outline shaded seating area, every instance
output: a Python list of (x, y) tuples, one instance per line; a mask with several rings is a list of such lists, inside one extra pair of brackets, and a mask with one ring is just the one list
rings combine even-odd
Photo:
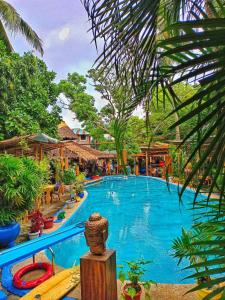
[(172, 158), (169, 153), (169, 144), (163, 143), (155, 143), (149, 146), (142, 146), (141, 149), (141, 153), (140, 153), (133, 155), (134, 163), (135, 174), (138, 175), (144, 175), (149, 176), (147, 175), (158, 177), (165, 177), (166, 173), (166, 170), (168, 170), (168, 173), (172, 173)]
[[(87, 177), (96, 175), (96, 172), (102, 174), (100, 175), (105, 175), (110, 173), (111, 164), (111, 160), (116, 158), (115, 154), (113, 154), (97, 150), (85, 145), (81, 145), (74, 141), (64, 141), (64, 156), (68, 166), (75, 166), (77, 173), (82, 172), (86, 172)], [(60, 149), (56, 149), (49, 152), (49, 157), (53, 159), (57, 159), (59, 157), (59, 153)]]

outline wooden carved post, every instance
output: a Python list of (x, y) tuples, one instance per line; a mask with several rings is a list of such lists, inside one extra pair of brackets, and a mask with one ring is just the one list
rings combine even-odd
[(108, 221), (97, 213), (95, 213), (90, 216), (89, 220), (85, 224), (85, 236), (87, 244), (90, 248), (90, 252), (88, 252), (80, 258), (81, 278), (81, 300), (117, 300), (117, 291), (116, 268), (116, 252), (113, 250), (106, 250), (105, 243), (108, 236)]
[(75, 168), (75, 172), (77, 177), (80, 173), (79, 166), (79, 165), (76, 165)]

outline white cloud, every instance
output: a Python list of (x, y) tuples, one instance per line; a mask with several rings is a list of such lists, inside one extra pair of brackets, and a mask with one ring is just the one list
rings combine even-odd
[(72, 27), (69, 25), (65, 25), (65, 26), (55, 29), (49, 32), (49, 33), (44, 39), (44, 48), (46, 49), (50, 49), (51, 47), (55, 47), (63, 43), (71, 38), (72, 31)]
[(61, 41), (64, 41), (68, 39), (71, 32), (71, 29), (68, 27), (64, 27), (58, 32), (58, 36)]
[(71, 111), (67, 109), (63, 109), (62, 114), (63, 119), (67, 124), (70, 128), (79, 128), (81, 127), (81, 123), (75, 118), (75, 114)]
[(79, 45), (81, 45), (85, 44), (89, 45), (92, 39), (92, 36), (90, 32), (87, 32), (87, 29), (85, 28), (85, 24), (78, 24), (74, 22), (70, 22), (72, 23), (67, 23), (49, 32), (47, 36), (44, 39), (44, 44), (45, 48), (49, 48), (54, 47), (65, 42), (66, 41), (71, 40), (75, 41), (79, 41)]

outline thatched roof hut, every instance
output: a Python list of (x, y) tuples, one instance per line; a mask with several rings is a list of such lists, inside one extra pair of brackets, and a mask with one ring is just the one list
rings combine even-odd
[(67, 122), (62, 121), (58, 126), (58, 133), (61, 139), (64, 140), (77, 140), (77, 136), (73, 131), (66, 123)]

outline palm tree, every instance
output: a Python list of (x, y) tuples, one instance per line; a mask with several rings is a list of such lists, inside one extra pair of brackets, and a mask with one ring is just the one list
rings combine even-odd
[[(166, 100), (168, 94), (173, 97), (175, 108), (172, 113), (177, 113), (184, 108), (189, 108), (189, 112), (172, 125), (175, 127), (197, 116), (196, 124), (183, 140), (183, 144), (188, 143), (193, 144), (193, 149), (188, 159), (187, 164), (191, 161), (193, 166), (193, 170), (186, 180), (181, 192), (181, 196), (188, 184), (201, 172), (202, 176), (198, 184), (194, 204), (198, 202), (197, 197), (208, 175), (212, 176), (212, 183), (210, 187), (206, 205), (211, 206), (210, 195), (217, 189), (220, 193), (220, 198), (213, 208), (215, 216), (213, 221), (218, 227), (218, 231), (214, 232), (214, 241), (204, 240), (205, 244), (215, 244), (214, 248), (210, 250), (210, 258), (207, 262), (210, 266), (209, 275), (219, 276), (218, 282), (225, 282), (225, 278), (222, 274), (225, 261), (225, 255), (222, 249), (225, 244), (225, 233), (224, 224), (225, 208), (224, 204), (225, 196), (225, 174), (224, 170), (225, 160), (225, 15), (225, 5), (224, 0), (83, 0), (90, 19), (92, 23), (92, 29), (95, 41), (104, 40), (104, 48), (97, 61), (98, 65), (116, 66), (119, 76), (121, 64), (131, 73), (133, 88), (137, 95), (141, 91), (150, 95), (146, 101), (151, 101), (152, 91), (160, 85), (164, 91)], [(174, 91), (174, 86), (181, 82), (197, 83), (199, 87), (195, 95), (181, 103)], [(212, 295), (207, 297), (207, 299), (221, 292), (222, 288), (213, 290)], [(203, 285), (198, 288), (207, 287), (208, 282)], [(137, 97), (135, 101), (141, 101)], [(150, 107), (147, 103), (144, 107)]]
[(6, 29), (10, 31), (10, 32), (17, 33), (17, 32), (22, 33), (30, 44), (37, 50), (42, 54), (43, 54), (42, 42), (41, 40), (35, 32), (21, 17), (17, 12), (14, 7), (5, 1), (4, 0), (0, 0), (0, 39), (2, 39), (7, 47), (9, 51), (13, 51), (13, 48), (6, 31)]

